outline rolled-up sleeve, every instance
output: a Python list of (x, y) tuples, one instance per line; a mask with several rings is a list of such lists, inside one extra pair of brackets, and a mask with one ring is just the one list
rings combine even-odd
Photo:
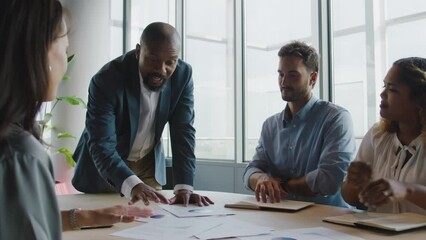
[(331, 195), (336, 193), (340, 188), (350, 162), (352, 159), (356, 150), (355, 141), (353, 135), (353, 124), (349, 112), (345, 110), (342, 110), (328, 121), (324, 125), (325, 131), (324, 136), (323, 147), (321, 150), (320, 158), (317, 169), (306, 174), (306, 181), (312, 192), (322, 195)]
[(265, 144), (264, 146), (266, 140), (265, 137), (267, 134), (266, 128), (267, 122), (265, 122), (262, 127), (261, 135), (259, 139), (258, 144), (255, 150), (255, 153), (252, 160), (248, 165), (245, 170), (243, 177), (243, 183), (246, 189), (251, 190), (250, 186), (249, 179), (252, 174), (260, 172), (261, 173), (268, 173), (271, 167), (270, 165), (270, 161), (265, 150)]

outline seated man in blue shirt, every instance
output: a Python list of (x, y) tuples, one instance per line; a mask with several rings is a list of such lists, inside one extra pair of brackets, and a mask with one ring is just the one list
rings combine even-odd
[(282, 47), (279, 52), (278, 81), (282, 97), (287, 104), (283, 111), (270, 117), (264, 122), (258, 145), (253, 159), (247, 167), (243, 176), (245, 186), (254, 191), (258, 201), (279, 202), (282, 197), (294, 200), (309, 201), (317, 203), (338, 206), (347, 206), (340, 195), (340, 188), (349, 164), (356, 152), (351, 116), (347, 110), (332, 103), (318, 99), (313, 96), (312, 90), (317, 81), (318, 73), (319, 57), (315, 49), (302, 42), (294, 41)]

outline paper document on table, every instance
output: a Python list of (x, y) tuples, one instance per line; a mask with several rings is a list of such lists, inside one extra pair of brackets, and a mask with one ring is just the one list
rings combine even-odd
[(305, 228), (297, 229), (283, 230), (275, 231), (269, 235), (264, 236), (241, 237), (238, 239), (247, 240), (253, 240), (276, 239), (287, 239), (308, 240), (313, 240), (311, 239), (320, 240), (339, 240), (343, 239), (348, 240), (363, 240), (363, 238), (353, 236), (331, 229), (323, 227), (315, 227), (313, 228)]
[(254, 196), (249, 196), (244, 199), (243, 199), (238, 202), (225, 204), (225, 207), (230, 208), (256, 209), (260, 210), (265, 209), (274, 210), (297, 211), (310, 206), (314, 204), (315, 203), (309, 202), (298, 201), (288, 200), (281, 200), (280, 202), (276, 203), (268, 203), (258, 202)]
[(228, 210), (223, 208), (222, 206), (217, 206), (213, 205), (200, 207), (196, 206), (190, 206), (186, 207), (181, 205), (171, 205), (159, 204), (160, 207), (170, 213), (176, 216), (177, 217), (183, 218), (188, 217), (195, 217), (216, 216), (221, 216), (232, 215), (236, 214)]
[(274, 229), (268, 227), (258, 226), (251, 223), (246, 222), (229, 217), (223, 217), (221, 223), (221, 224), (214, 227), (208, 230), (193, 235), (199, 239), (216, 239), (236, 237), (251, 236), (267, 235), (271, 233)]
[(115, 232), (109, 235), (127, 238), (148, 240), (169, 239), (177, 240), (182, 239), (187, 239), (199, 233), (210, 229), (222, 224), (221, 218), (209, 218), (208, 221), (200, 221), (200, 219), (192, 218), (182, 218), (170, 217), (147, 223), (142, 224), (139, 226)]
[(426, 216), (415, 213), (406, 213), (394, 214), (384, 213), (365, 212), (361, 213), (346, 214), (339, 216), (327, 217), (323, 218), (323, 221), (341, 224), (355, 226), (359, 225), (366, 226), (388, 230), (393, 231), (402, 231), (421, 227), (426, 226)]
[(137, 216), (136, 221), (148, 223), (149, 222), (157, 222), (165, 218), (174, 218), (176, 217), (169, 214), (165, 211), (160, 211), (162, 212), (156, 211), (158, 212), (154, 212), (154, 214), (148, 217), (138, 217)]

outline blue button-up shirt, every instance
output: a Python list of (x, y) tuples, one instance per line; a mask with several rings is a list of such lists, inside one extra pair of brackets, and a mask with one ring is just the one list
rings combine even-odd
[(263, 125), (260, 139), (253, 159), (247, 167), (244, 176), (244, 184), (249, 189), (249, 178), (253, 173), (260, 172), (267, 173), (273, 177), (277, 177), (284, 181), (295, 178), (306, 176), (307, 185), (318, 196), (312, 197), (299, 196), (291, 193), (285, 199), (308, 201), (337, 206), (347, 206), (340, 195), (340, 188), (350, 162), (353, 158), (356, 150), (351, 117), (347, 110), (332, 103), (312, 97), (299, 112), (292, 116), (288, 105), (282, 112), (268, 118)]

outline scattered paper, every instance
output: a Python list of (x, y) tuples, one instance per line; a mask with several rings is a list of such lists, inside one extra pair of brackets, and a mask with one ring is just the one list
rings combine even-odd
[(163, 212), (155, 212), (154, 214), (148, 217), (140, 217), (136, 218), (136, 221), (148, 223), (149, 222), (155, 222), (165, 218), (175, 217), (173, 215), (172, 217), (169, 213)]
[(259, 226), (227, 216), (212, 216), (204, 218), (179, 218), (169, 214), (164, 215), (156, 213), (153, 218), (142, 218), (141, 221), (147, 221), (140, 226), (134, 227), (113, 233), (110, 235), (126, 238), (151, 240), (166, 239), (187, 239), (195, 237), (199, 239), (212, 239), (247, 236), (255, 236), (269, 234), (275, 229), (268, 227)]
[(229, 217), (223, 217), (221, 223), (221, 224), (214, 227), (206, 231), (201, 232), (195, 235), (197, 238), (205, 240), (206, 239), (214, 239), (236, 237), (251, 236), (255, 236), (269, 234), (275, 229), (268, 227), (259, 226), (246, 222), (242, 221)]
[(221, 224), (221, 220), (213, 218), (209, 218), (208, 220), (200, 221), (200, 219), (194, 218), (192, 219), (188, 218), (182, 219), (184, 218), (169, 217), (143, 224), (139, 226), (119, 231), (111, 234), (111, 235), (126, 238), (149, 240), (170, 239), (178, 240), (181, 239), (187, 239), (198, 233), (203, 232)]
[(363, 240), (363, 238), (356, 237), (348, 234), (344, 233), (331, 229), (323, 227), (315, 227), (313, 228), (304, 228), (298, 229), (284, 230), (276, 231), (269, 235), (258, 236), (248, 237), (242, 237), (239, 239), (248, 240), (276, 240), (274, 239), (281, 240), (314, 240), (312, 239), (319, 240), (343, 240), (341, 239), (350, 240)]
[(161, 204), (160, 207), (170, 213), (177, 217), (181, 218), (192, 217), (218, 216), (222, 216), (233, 215), (236, 214), (224, 208), (221, 206), (214, 206), (214, 205), (199, 207), (190, 206), (186, 207), (181, 205), (171, 205)]

